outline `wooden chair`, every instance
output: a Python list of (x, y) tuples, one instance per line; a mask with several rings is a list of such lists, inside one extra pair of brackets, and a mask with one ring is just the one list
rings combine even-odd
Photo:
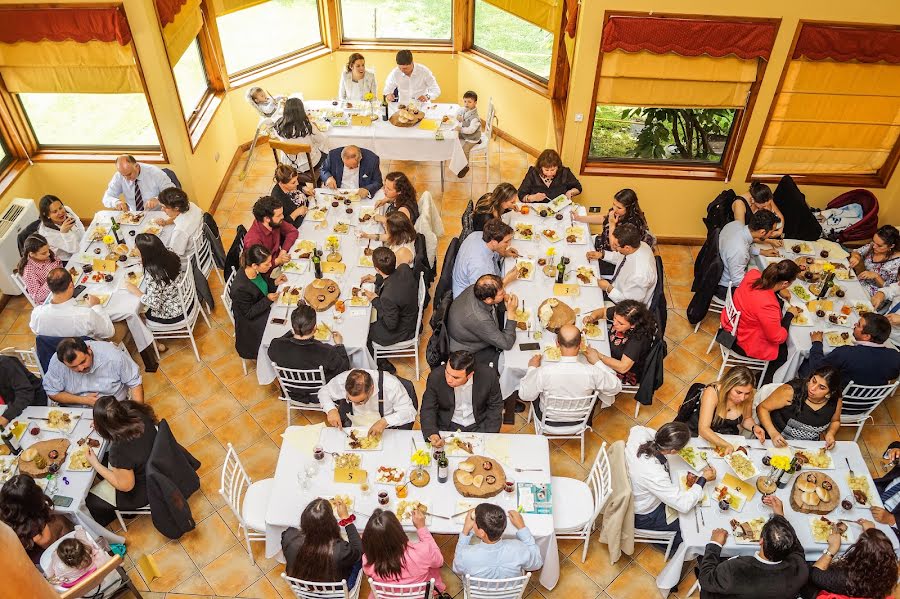
[[(285, 141), (269, 138), (269, 144), (273, 151), (276, 163), (282, 163), (291, 165), (300, 173), (300, 169), (296, 160), (296, 156), (300, 154), (305, 154), (312, 173), (312, 181), (313, 187), (318, 187), (318, 177), (311, 157), (312, 145)], [(279, 152), (281, 152), (281, 158), (279, 158)]]
[[(72, 599), (84, 597), (102, 585), (107, 576), (117, 570), (120, 577), (122, 586), (118, 588), (126, 588), (131, 592), (133, 597), (140, 599), (142, 596), (122, 566), (123, 562), (123, 557), (118, 555), (112, 555), (109, 560), (88, 576), (82, 579), (76, 584), (59, 595), (61, 599)], [(107, 596), (104, 591), (103, 596)]]

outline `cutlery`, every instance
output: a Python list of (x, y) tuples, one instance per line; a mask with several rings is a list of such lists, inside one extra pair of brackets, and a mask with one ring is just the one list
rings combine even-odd
[(850, 465), (849, 460), (846, 456), (845, 459), (845, 460), (847, 464), (851, 478), (852, 477), (856, 476), (851, 466)]
[(466, 510), (465, 510), (452, 515), (450, 518), (454, 518), (459, 516), (467, 514), (470, 510), (471, 512), (471, 508)]
[(514, 468), (512, 469), (518, 473), (525, 472), (543, 472), (543, 468)]
[(701, 522), (703, 523), (704, 529), (705, 527), (705, 520), (703, 515), (702, 506), (701, 509), (698, 510), (700, 515)]
[(840, 519), (837, 521), (862, 526), (859, 522), (852, 520), (842, 519)]
[(423, 513), (427, 516), (431, 516), (442, 519), (446, 520), (450, 520), (452, 518), (451, 517), (435, 514), (431, 512), (427, 511)]
[(694, 513), (695, 515), (695, 520), (696, 530), (699, 535), (700, 532), (700, 525), (698, 517), (698, 509), (695, 509)]
[(371, 517), (371, 514), (368, 514), (355, 509), (352, 510), (352, 511), (357, 514), (369, 518), (367, 517)]

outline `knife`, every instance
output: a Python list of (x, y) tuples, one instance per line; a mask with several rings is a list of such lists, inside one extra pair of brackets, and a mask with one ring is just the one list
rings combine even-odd
[(453, 517), (449, 517), (432, 513), (433, 512), (425, 511), (424, 514), (430, 516), (446, 520), (449, 520)]

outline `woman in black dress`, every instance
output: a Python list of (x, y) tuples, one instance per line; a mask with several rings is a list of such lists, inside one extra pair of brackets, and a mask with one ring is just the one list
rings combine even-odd
[(693, 436), (698, 436), (709, 442), (713, 447), (720, 448), (727, 454), (733, 453), (734, 447), (729, 443), (719, 435), (740, 435), (744, 430), (752, 432), (762, 443), (765, 439), (765, 430), (754, 422), (752, 414), (752, 406), (756, 380), (753, 372), (743, 366), (736, 366), (729, 369), (722, 379), (703, 388), (699, 398), (699, 404), (696, 409), (686, 421), (691, 430)]
[(38, 563), (40, 556), (44, 550), (73, 529), (72, 523), (62, 515), (53, 513), (53, 502), (44, 493), (31, 476), (26, 474), (18, 474), (6, 481), (0, 490), (0, 519), (15, 532), (32, 561)]
[[(115, 510), (136, 510), (148, 505), (146, 469), (157, 433), (157, 420), (151, 405), (126, 400), (121, 402), (112, 396), (103, 396), (93, 405), (93, 419), (94, 429), (100, 437), (109, 442), (108, 466), (102, 465), (91, 447), (87, 448), (86, 459), (104, 480), (94, 487), (86, 500), (86, 504), (93, 518), (104, 527), (115, 519)], [(114, 495), (114, 503), (109, 501)]]
[(283, 273), (274, 282), (266, 275), (272, 269), (272, 256), (268, 249), (258, 244), (245, 249), (241, 259), (240, 267), (235, 272), (230, 292), (232, 303), (232, 310), (235, 322), (235, 349), (242, 359), (256, 359), (258, 354), (271, 306), (278, 299), (277, 286), (288, 280)]
[(308, 210), (306, 195), (300, 190), (299, 175), (292, 165), (284, 164), (279, 164), (275, 170), (274, 178), (275, 182), (270, 195), (280, 203), (283, 209), (284, 220), (296, 227), (300, 227)]
[[(625, 188), (615, 194), (611, 207), (606, 215), (595, 214), (575, 215), (573, 220), (590, 224), (602, 224), (602, 232), (595, 239), (595, 251), (613, 251), (609, 237), (617, 225), (627, 223), (634, 225), (640, 233), (643, 241), (652, 247), (656, 244), (656, 239), (649, 231), (649, 226), (645, 214), (640, 208), (637, 195), (633, 190)], [(588, 254), (588, 260), (598, 259), (599, 255)]]
[[(318, 498), (309, 503), (301, 515), (299, 529), (292, 527), (282, 533), (282, 548), (285, 558), (287, 575), (296, 579), (313, 582), (337, 582), (346, 579), (348, 588), (353, 588), (361, 568), (362, 546), (360, 536), (355, 524), (355, 515), (350, 515), (347, 506), (336, 497), (334, 511), (329, 500)], [(340, 527), (344, 529), (348, 541), (341, 540)], [(335, 519), (335, 510), (340, 520)]]
[(748, 192), (736, 198), (732, 205), (732, 211), (734, 215), (734, 219), (748, 224), (752, 214), (761, 210), (768, 210), (777, 216), (779, 221), (767, 240), (776, 242), (774, 246), (780, 246), (778, 239), (782, 238), (785, 222), (784, 217), (774, 201), (774, 196), (769, 186), (760, 182), (753, 182), (750, 186)]
[(835, 443), (835, 436), (840, 426), (840, 417), (842, 406), (842, 388), (840, 372), (832, 366), (822, 366), (813, 372), (808, 380), (796, 379), (777, 388), (763, 401), (757, 407), (758, 420), (764, 428), (776, 447), (786, 447), (789, 440), (825, 440), (825, 449), (831, 449)]
[(859, 523), (864, 530), (855, 543), (849, 547), (841, 557), (834, 558), (841, 546), (841, 534), (833, 533), (828, 538), (828, 546), (826, 552), (814, 563), (809, 572), (809, 582), (801, 595), (806, 599), (838, 595), (838, 596), (872, 599), (884, 599), (891, 595), (898, 578), (898, 562), (890, 541), (883, 532), (874, 527), (874, 522), (860, 518)]
[(386, 205), (385, 215), (376, 214), (374, 218), (377, 222), (384, 224), (387, 215), (397, 211), (405, 214), (414, 226), (419, 217), (417, 194), (416, 190), (407, 176), (403, 172), (395, 171), (385, 176), (383, 189), (384, 197), (376, 201), (374, 205), (375, 210)]
[(571, 199), (582, 192), (581, 184), (568, 167), (563, 166), (560, 156), (555, 150), (547, 149), (538, 156), (535, 166), (529, 167), (523, 180), (519, 187), (518, 196), (521, 202), (548, 202), (561, 195), (565, 195)]
[[(610, 318), (609, 332), (610, 356), (600, 355), (600, 361), (615, 371), (623, 385), (637, 385), (644, 371), (644, 362), (658, 333), (657, 321), (644, 304), (635, 300), (625, 300), (619, 303), (605, 316)], [(599, 316), (593, 313), (584, 319), (587, 321), (596, 320)]]

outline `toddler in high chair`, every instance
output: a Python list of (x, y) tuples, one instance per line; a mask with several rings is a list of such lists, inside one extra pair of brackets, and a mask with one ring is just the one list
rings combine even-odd
[(282, 96), (272, 97), (266, 91), (260, 87), (254, 87), (249, 90), (248, 95), (250, 99), (255, 105), (260, 112), (262, 116), (271, 117), (278, 111), (279, 103), (283, 98)]
[(75, 535), (60, 542), (51, 557), (49, 568), (45, 574), (50, 582), (64, 588), (70, 588), (80, 579), (98, 569), (108, 558), (98, 545), (90, 538), (82, 527), (76, 526)]

